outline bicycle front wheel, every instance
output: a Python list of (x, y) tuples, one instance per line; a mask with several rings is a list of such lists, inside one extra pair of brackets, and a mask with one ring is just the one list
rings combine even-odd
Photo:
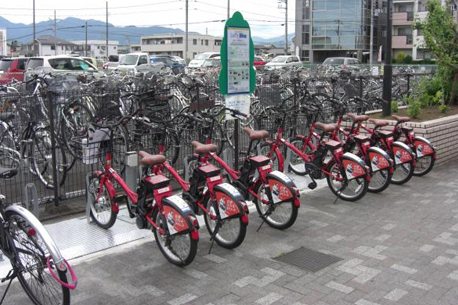
[[(57, 282), (51, 275), (48, 269), (47, 262), (47, 258), (51, 255), (47, 245), (41, 237), (39, 232), (34, 232), (27, 219), (13, 210), (6, 213), (6, 221), (8, 225), (8, 233), (12, 239), (12, 246), (16, 256), (16, 261), (12, 263), (17, 272), (18, 280), (31, 300), (37, 305), (66, 305), (70, 304), (70, 291)], [(51, 263), (51, 267), (54, 273), (58, 275), (60, 280), (68, 284), (67, 273), (59, 270)]]
[(394, 171), (391, 182), (394, 184), (399, 185), (403, 184), (409, 181), (412, 177), (413, 176), (415, 167), (412, 164), (412, 162), (406, 162), (408, 163), (404, 163), (396, 165), (395, 164)]
[(356, 201), (364, 197), (368, 189), (369, 183), (364, 177), (347, 180), (341, 172), (338, 164), (332, 161), (329, 167), (329, 171), (330, 175), (327, 175), (327, 182), (332, 192), (338, 197), (343, 200), (348, 201)]
[[(90, 216), (93, 221), (101, 228), (108, 229), (113, 226), (117, 218), (117, 213), (113, 211), (113, 200), (109, 194), (107, 188), (103, 185), (100, 184), (100, 177), (93, 173), (89, 180), (89, 185), (87, 186), (87, 190), (90, 202)], [(100, 187), (102, 189), (100, 192)]]
[(261, 218), (271, 227), (282, 230), (288, 228), (292, 226), (296, 220), (298, 213), (298, 208), (292, 201), (284, 202), (277, 204), (270, 202), (265, 204), (262, 200), (269, 201), (266, 189), (265, 189), (261, 180), (258, 180), (254, 188), (254, 192), (258, 195), (252, 197), (255, 204), (257, 211)]
[[(247, 224), (243, 223), (241, 217), (233, 218), (221, 219), (219, 218), (215, 220), (212, 219), (208, 213), (204, 213), (204, 217), (205, 223), (210, 235), (213, 236), (216, 228), (218, 225), (220, 226), (215, 236), (214, 237), (217, 244), (227, 249), (232, 249), (237, 247), (244, 241), (246, 234), (246, 230)], [(204, 204), (207, 210), (214, 215), (216, 215), (216, 202), (211, 200), (210, 196), (207, 196), (204, 200)]]
[[(182, 267), (189, 265), (194, 259), (197, 253), (197, 249), (198, 241), (191, 237), (191, 232), (182, 233), (178, 233), (174, 235), (164, 234), (165, 235), (160, 234), (158, 230), (153, 229), (154, 236), (160, 250), (166, 259), (173, 264)], [(159, 209), (155, 209), (152, 214), (152, 218), (159, 227), (166, 229), (167, 225), (166, 221), (159, 211)]]

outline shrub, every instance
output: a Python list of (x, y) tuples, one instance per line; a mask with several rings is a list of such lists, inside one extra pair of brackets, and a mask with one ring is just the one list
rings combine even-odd
[(422, 111), (421, 103), (418, 101), (411, 101), (413, 102), (409, 103), (407, 111), (408, 116), (409, 116), (414, 119), (421, 115)]
[(396, 113), (398, 112), (398, 105), (397, 101), (392, 101), (391, 104), (391, 112)]
[(412, 56), (408, 55), (406, 56), (405, 57), (403, 62), (406, 64), (411, 64), (413, 60)]
[(445, 113), (449, 110), (450, 110), (450, 107), (446, 105), (442, 104), (443, 105), (439, 105), (438, 108), (441, 112), (442, 113), (446, 114)]
[(401, 52), (397, 55), (396, 60), (396, 62), (400, 64), (404, 62), (406, 56), (405, 53)]

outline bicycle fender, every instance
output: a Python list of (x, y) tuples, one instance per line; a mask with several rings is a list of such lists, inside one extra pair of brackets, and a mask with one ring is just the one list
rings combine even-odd
[(62, 271), (66, 271), (68, 266), (64, 263), (64, 259), (59, 250), (57, 246), (43, 225), (31, 212), (24, 208), (20, 206), (14, 204), (8, 206), (5, 210), (5, 215), (10, 211), (15, 212), (28, 221), (29, 225), (34, 229), (35, 233), (39, 235), (43, 240), (49, 249), (50, 254), (54, 262), (58, 269)]
[(300, 202), (298, 199), (299, 193), (293, 180), (283, 173), (279, 171), (274, 171), (269, 173), (266, 177), (275, 204), (276, 203), (282, 201), (293, 201), (298, 208), (300, 206)]
[[(221, 219), (244, 216), (248, 214), (248, 208), (240, 191), (231, 184), (227, 183), (222, 183), (215, 186), (214, 189), (215, 197), (217, 201), (216, 207), (218, 210)], [(248, 221), (246, 217), (243, 222)]]
[(392, 145), (392, 154), (394, 158), (395, 165), (397, 165), (410, 162), (415, 160), (415, 156), (412, 150), (404, 143), (398, 141), (394, 141)]
[(194, 231), (198, 229), (197, 219), (190, 206), (184, 199), (177, 195), (174, 195), (164, 198), (162, 202), (164, 213), (165, 218), (167, 222), (167, 226), (170, 233), (172, 235), (183, 232), (190, 232)]
[(368, 150), (369, 159), (370, 167), (372, 172), (376, 172), (393, 166), (393, 161), (387, 153), (381, 149), (377, 147), (370, 147)]
[(348, 180), (350, 180), (364, 176), (368, 177), (368, 174), (369, 168), (367, 168), (363, 160), (354, 154), (352, 153), (347, 152), (342, 156), (342, 160), (343, 172), (344, 172), (347, 179)]
[(436, 154), (436, 149), (430, 141), (423, 137), (414, 137), (414, 143), (415, 151), (417, 158), (419, 158), (425, 156), (431, 155), (435, 156)]

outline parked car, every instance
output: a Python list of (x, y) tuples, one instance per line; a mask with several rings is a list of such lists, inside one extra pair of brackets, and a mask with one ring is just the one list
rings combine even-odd
[(209, 58), (204, 61), (201, 68), (204, 69), (210, 69), (217, 68), (221, 66), (221, 59), (218, 55), (217, 57)]
[(99, 67), (97, 66), (97, 62), (96, 58), (90, 57), (80, 57), (84, 60), (88, 62), (94, 66), (95, 67)]
[(217, 52), (206, 52), (196, 55), (194, 59), (189, 62), (188, 68), (191, 69), (201, 68), (205, 60), (210, 58), (219, 57), (221, 53)]
[(345, 70), (357, 70), (361, 64), (357, 59), (349, 57), (328, 57), (322, 64), (319, 68), (319, 71), (327, 67), (325, 66), (337, 66)]
[(185, 72), (184, 71), (184, 64), (182, 64), (177, 61), (175, 61), (173, 56), (165, 55), (154, 55), (150, 56), (151, 63), (163, 63), (165, 67), (167, 67), (171, 69), (176, 74)]
[(298, 57), (294, 55), (279, 55), (281, 56), (277, 56), (274, 58), (269, 62), (265, 64), (265, 68), (268, 69), (280, 69), (286, 67), (294, 67), (292, 66), (298, 67), (302, 67), (303, 65), (299, 58), (300, 57)]
[(263, 69), (263, 68), (266, 64), (267, 62), (260, 56), (255, 56), (254, 59), (254, 65), (255, 69), (259, 70)]
[(98, 77), (102, 75), (96, 67), (79, 57), (73, 57), (62, 55), (58, 56), (52, 56), (32, 57), (28, 59), (26, 66), (26, 71), (24, 75), (25, 82), (26, 81), (31, 78), (30, 77), (38, 72), (43, 69), (52, 73), (58, 73), (60, 72), (70, 74), (83, 74), (88, 73)]
[(178, 56), (172, 56), (173, 59), (181, 64), (184, 64), (182, 65), (186, 66), (186, 61), (182, 58)]
[(140, 72), (157, 72), (161, 70), (165, 66), (163, 62), (156, 63), (152, 63), (148, 54), (139, 52), (137, 53), (131, 53), (127, 54), (120, 60), (119, 64), (116, 69), (122, 72), (129, 72), (133, 73)]
[(23, 81), (24, 77), (25, 67), (26, 61), (27, 63), (27, 58), (3, 58), (0, 62), (0, 83), (10, 83), (14, 79), (18, 81)]

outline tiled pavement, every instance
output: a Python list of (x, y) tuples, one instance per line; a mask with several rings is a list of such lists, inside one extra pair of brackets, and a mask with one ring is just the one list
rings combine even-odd
[[(391, 186), (383, 194), (369, 194), (357, 203), (339, 201), (334, 205), (334, 198), (330, 190), (326, 187), (307, 194), (302, 197), (303, 204), (296, 224), (288, 230), (278, 231), (265, 226), (257, 234), (255, 230), (261, 223), (254, 212), (251, 216), (248, 233), (244, 243), (236, 250), (231, 251), (215, 246), (212, 254), (208, 256), (209, 234), (202, 234), (197, 257), (191, 265), (182, 269), (167, 263), (151, 237), (71, 261), (79, 277), (79, 287), (72, 295), (72, 304), (132, 304), (167, 304), (171, 305), (192, 304), (296, 304), (320, 305), (347, 304), (365, 305), (384, 304), (447, 304), (458, 305), (458, 162), (451, 162), (437, 168), (426, 177), (414, 177), (406, 186)], [(338, 256), (344, 259), (314, 274), (274, 260), (273, 258), (300, 247), (304, 247)], [(16, 284), (11, 295), (7, 296), (6, 304), (30, 304)]]

